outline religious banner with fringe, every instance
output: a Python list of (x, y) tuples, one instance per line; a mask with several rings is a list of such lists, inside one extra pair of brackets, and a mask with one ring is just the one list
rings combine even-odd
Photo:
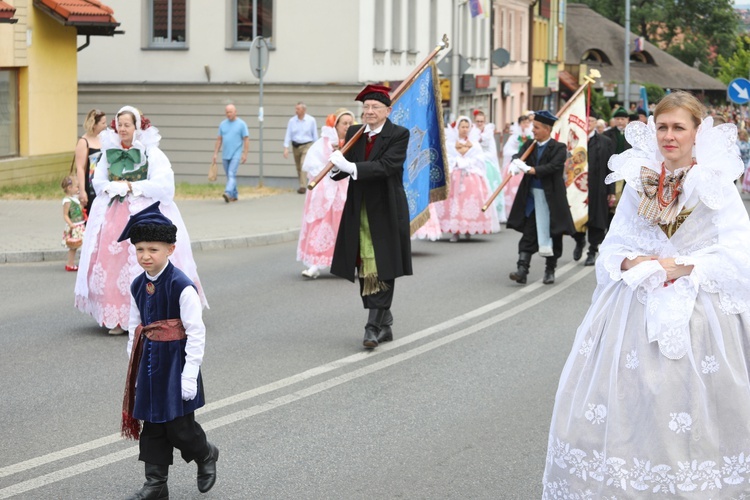
[(410, 130), (410, 136), (404, 170), (403, 181), (409, 207), (411, 235), (417, 231), (429, 218), (428, 204), (446, 199), (448, 191), (448, 170), (444, 131), (443, 113), (441, 103), (441, 95), (435, 62), (431, 61), (414, 80), (393, 105), (390, 119), (394, 123)]
[(587, 144), (588, 140), (586, 102), (586, 92), (578, 92), (565, 106), (554, 125), (551, 136), (557, 141), (566, 144), (567, 150), (567, 157), (563, 174), (569, 206), (577, 231), (581, 231), (588, 220), (588, 163)]

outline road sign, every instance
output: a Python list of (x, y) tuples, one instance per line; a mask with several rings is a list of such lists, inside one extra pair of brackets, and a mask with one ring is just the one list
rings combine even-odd
[(733, 102), (737, 104), (744, 104), (750, 102), (750, 80), (743, 78), (738, 78), (731, 81), (727, 88), (727, 97)]
[(259, 36), (253, 40), (249, 52), (251, 70), (255, 77), (259, 78), (267, 72), (269, 58), (268, 55), (268, 46), (266, 41), (263, 37)]
[[(437, 63), (438, 70), (444, 75), (452, 75), (452, 49)], [(459, 55), (459, 75), (463, 75), (471, 66), (470, 64), (463, 56)]]

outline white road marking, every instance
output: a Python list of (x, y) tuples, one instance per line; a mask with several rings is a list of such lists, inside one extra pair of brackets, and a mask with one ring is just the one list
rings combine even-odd
[[(300, 390), (261, 404), (201, 423), (204, 429), (209, 430), (225, 426), (285, 405), (391, 366), (473, 334), (522, 312), (565, 290), (592, 272), (594, 267), (587, 267), (579, 271), (564, 282), (558, 284), (506, 311), (444, 337)], [(501, 299), (446, 321), (379, 347), (377, 351), (359, 353), (311, 369), (278, 381), (207, 405), (196, 413), (202, 414), (237, 403), (301, 382), (310, 378), (381, 354), (443, 331), (502, 307), (543, 287), (542, 282), (535, 282)], [(138, 446), (131, 447), (0, 489), (0, 500), (59, 481), (138, 455)], [(121, 441), (119, 433), (108, 436), (26, 461), (0, 468), (0, 478)], [(571, 262), (560, 268), (555, 274), (558, 278), (575, 267), (577, 263)]]

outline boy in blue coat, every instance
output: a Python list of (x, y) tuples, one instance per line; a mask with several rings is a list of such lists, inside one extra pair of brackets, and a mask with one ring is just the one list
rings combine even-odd
[(131, 303), (127, 352), (130, 358), (123, 404), (122, 433), (124, 437), (139, 439), (139, 460), (145, 462), (146, 483), (129, 500), (164, 500), (169, 498), (167, 483), (169, 465), (173, 464), (173, 449), (178, 448), (185, 462), (196, 461), (198, 468), (197, 483), (199, 491), (206, 492), (215, 484), (219, 449), (207, 441), (203, 430), (194, 418), (194, 411), (205, 405), (200, 367), (204, 355), (205, 335), (201, 303), (193, 282), (168, 260), (175, 248), (177, 227), (159, 211), (158, 202), (131, 216), (118, 241), (129, 239), (135, 247), (138, 263), (145, 271), (131, 283)]

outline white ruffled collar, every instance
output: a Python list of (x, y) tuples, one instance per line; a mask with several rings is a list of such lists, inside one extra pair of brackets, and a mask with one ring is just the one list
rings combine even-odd
[[(727, 189), (736, 189), (733, 182), (745, 171), (737, 144), (737, 130), (735, 124), (724, 124), (714, 127), (712, 117), (706, 117), (697, 130), (694, 152), (696, 163), (685, 178), (681, 198), (686, 201), (695, 192), (703, 203), (713, 209), (719, 209), (730, 197)], [(663, 158), (658, 148), (654, 118), (650, 116), (647, 124), (636, 121), (629, 124), (625, 130), (625, 138), (632, 148), (611, 157), (608, 164), (611, 172), (604, 181), (609, 184), (619, 180), (624, 180), (639, 192), (643, 192), (640, 174), (641, 166), (660, 172)]]

